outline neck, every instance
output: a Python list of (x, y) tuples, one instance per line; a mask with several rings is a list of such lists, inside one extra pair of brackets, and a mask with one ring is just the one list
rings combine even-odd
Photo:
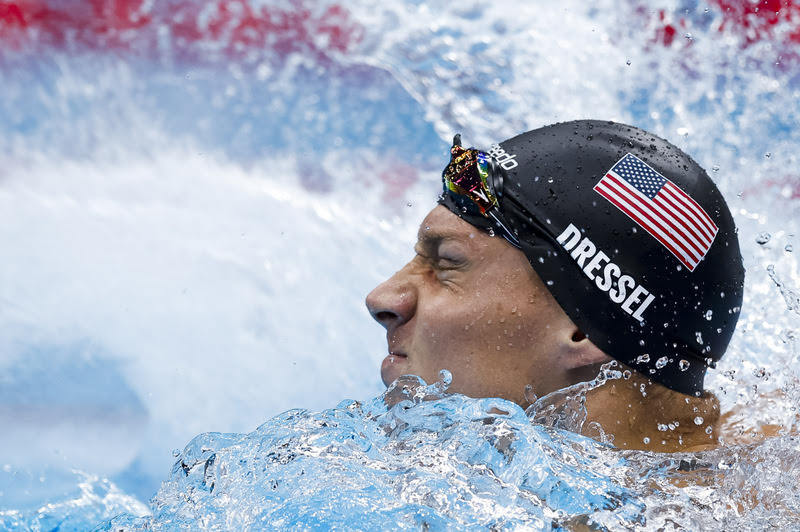
[(715, 447), (718, 441), (720, 412), (718, 399), (709, 391), (700, 397), (693, 397), (676, 392), (650, 380), (634, 371), (628, 380), (612, 380), (589, 392), (586, 399), (587, 417), (585, 428), (593, 421), (599, 423), (607, 436), (613, 435), (613, 444), (619, 448), (665, 452), (696, 451)]

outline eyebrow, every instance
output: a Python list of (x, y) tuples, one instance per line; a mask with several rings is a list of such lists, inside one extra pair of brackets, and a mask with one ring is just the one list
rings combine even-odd
[(437, 245), (446, 240), (463, 241), (465, 240), (464, 236), (454, 232), (445, 230), (435, 230), (431, 229), (419, 233), (415, 247), (418, 245), (426, 249), (429, 249)]

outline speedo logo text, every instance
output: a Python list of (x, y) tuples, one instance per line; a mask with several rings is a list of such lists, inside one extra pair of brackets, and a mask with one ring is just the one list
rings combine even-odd
[(510, 170), (517, 167), (516, 154), (512, 155), (507, 152), (498, 144), (493, 144), (488, 152), (500, 165), (500, 166), (506, 170)]

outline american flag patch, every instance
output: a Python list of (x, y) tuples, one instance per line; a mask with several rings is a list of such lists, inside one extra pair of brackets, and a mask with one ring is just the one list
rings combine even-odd
[(719, 229), (711, 218), (697, 202), (668, 179), (657, 172), (636, 156), (628, 153), (614, 165), (595, 186), (594, 190), (607, 199), (663, 245), (684, 265), (692, 272), (709, 250)]

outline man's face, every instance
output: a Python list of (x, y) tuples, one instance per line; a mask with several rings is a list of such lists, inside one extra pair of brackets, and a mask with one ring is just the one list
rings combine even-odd
[(424, 219), (419, 230), (415, 256), (405, 267), (367, 295), (366, 303), (373, 317), (386, 328), (389, 355), (384, 359), (381, 368), (382, 380), (387, 386), (402, 374), (417, 374), (429, 383), (437, 381), (440, 369), (452, 371), (453, 381), (449, 390), (474, 397), (501, 397), (525, 405), (524, 390), (527, 384), (533, 385), (535, 393), (540, 396), (562, 386), (558, 355), (565, 334), (572, 334), (570, 321), (543, 285), (523, 254), (499, 236), (492, 237), (464, 221), (442, 206), (437, 206)]

